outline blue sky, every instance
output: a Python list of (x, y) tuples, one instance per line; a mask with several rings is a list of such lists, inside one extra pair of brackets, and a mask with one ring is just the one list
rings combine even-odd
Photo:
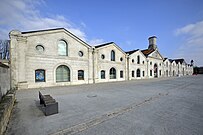
[(113, 41), (125, 51), (136, 49), (144, 49), (148, 47), (148, 37), (155, 35), (157, 36), (157, 43), (159, 50), (164, 57), (173, 58), (184, 58), (188, 63), (192, 58), (195, 62), (195, 65), (203, 66), (203, 7), (202, 9), (203, 1), (201, 0), (143, 0), (103, 0), (99, 1), (93, 0), (46, 0), (1, 0), (0, 9), (1, 9), (0, 16), (0, 39), (8, 38), (8, 34), (12, 29), (16, 29), (23, 31), (43, 29), (61, 27), (65, 28), (84, 40), (91, 45), (95, 45)]

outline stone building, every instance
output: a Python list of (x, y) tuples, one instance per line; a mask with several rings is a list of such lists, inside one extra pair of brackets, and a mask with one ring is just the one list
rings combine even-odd
[(57, 29), (34, 31), (27, 32), (13, 31), (10, 32), (11, 46), (10, 52), (11, 54), (10, 58), (11, 62), (11, 74), (12, 78), (11, 83), (12, 87), (23, 88), (44, 87), (61, 85), (84, 84), (92, 83), (93, 81), (92, 66), (93, 68), (92, 55), (92, 47), (68, 31), (62, 28)]
[(111, 42), (109, 43), (103, 44), (95, 46), (94, 53), (94, 75), (93, 79), (94, 77), (95, 82), (101, 82), (118, 81), (122, 81), (126, 80), (127, 76), (127, 72), (126, 67), (127, 67), (126, 58), (126, 53), (118, 46), (115, 43)]
[(157, 37), (155, 36), (148, 38), (149, 42), (149, 44), (148, 49), (142, 50), (142, 53), (146, 56), (147, 60), (147, 67), (148, 77), (151, 78), (155, 78), (162, 77), (163, 73), (163, 61), (164, 59), (158, 50), (156, 43), (156, 41)]
[(127, 58), (128, 64), (128, 68), (127, 68), (129, 76), (129, 80), (136, 79), (142, 79), (147, 78), (147, 60), (144, 54), (138, 49), (136, 50), (126, 52), (127, 56), (128, 54), (128, 60)]
[(192, 68), (185, 63), (184, 59), (178, 59), (174, 60), (164, 59), (157, 47), (156, 42), (156, 37), (154, 36), (149, 38), (149, 44), (148, 49), (142, 50), (136, 50), (125, 52), (117, 45), (113, 42), (103, 44), (95, 46), (91, 46), (70, 32), (63, 28), (58, 28), (56, 29), (51, 29), (34, 31), (22, 32), (15, 30), (10, 32), (10, 47), (11, 87), (20, 89), (33, 88), (68, 85), (87, 84), (104, 82), (129, 80), (136, 79), (154, 78), (161, 77), (166, 77), (180, 75), (192, 74)]
[(164, 58), (163, 64), (164, 76), (164, 77), (168, 77), (171, 76), (171, 64), (168, 58)]

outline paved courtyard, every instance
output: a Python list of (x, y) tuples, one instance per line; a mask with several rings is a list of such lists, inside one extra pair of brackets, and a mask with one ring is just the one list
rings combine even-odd
[[(17, 101), (7, 130), (6, 135), (45, 135), (49, 134), (53, 135), (64, 134), (89, 135), (203, 135), (203, 75), (198, 75), (196, 76), (189, 76), (173, 78), (150, 79), (146, 80), (137, 80), (121, 82), (74, 86), (24, 90), (19, 90), (16, 95)], [(44, 116), (44, 115), (39, 104), (38, 93), (39, 90), (41, 90), (52, 95), (59, 103), (59, 113), (51, 116)]]

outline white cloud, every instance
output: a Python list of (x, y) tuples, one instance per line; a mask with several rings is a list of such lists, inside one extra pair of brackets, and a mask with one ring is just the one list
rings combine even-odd
[(189, 61), (190, 59), (194, 59), (194, 63), (195, 61), (196, 65), (203, 66), (203, 32), (203, 21), (201, 21), (193, 24), (189, 24), (183, 27), (178, 29), (175, 31), (175, 35), (179, 37), (182, 37), (183, 41), (176, 53), (176, 56), (179, 57), (183, 57), (187, 59)]
[[(73, 27), (71, 24), (64, 16), (60, 15), (51, 15), (51, 17), (44, 16), (37, 8), (37, 7), (41, 6), (45, 6), (47, 4), (42, 0), (17, 0), (13, 1), (9, 0), (1, 0), (0, 9), (1, 9), (0, 16), (0, 39), (7, 39), (9, 31), (16, 29), (24, 31), (42, 29), (52, 28), (63, 27), (70, 31), (85, 41), (87, 41), (87, 39), (86, 35), (83, 31), (76, 27)], [(84, 26), (85, 25), (86, 27), (85, 23), (81, 24)]]
[(87, 42), (89, 43), (89, 44), (94, 46), (97, 45), (105, 43), (104, 42), (104, 40), (102, 39), (93, 39)]

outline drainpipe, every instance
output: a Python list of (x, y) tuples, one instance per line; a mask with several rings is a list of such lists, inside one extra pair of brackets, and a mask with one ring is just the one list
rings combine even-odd
[(149, 75), (148, 71), (149, 72), (148, 68), (148, 64), (149, 60), (147, 58), (147, 78), (149, 78), (149, 77), (148, 73)]
[(92, 60), (93, 64), (93, 83), (95, 83), (95, 56), (94, 58), (95, 52), (95, 47), (92, 47), (93, 51), (92, 52), (92, 56), (93, 62)]
[(130, 67), (129, 62), (129, 54), (127, 54), (127, 80), (130, 80), (130, 76), (129, 73), (130, 75), (130, 70), (129, 65)]

